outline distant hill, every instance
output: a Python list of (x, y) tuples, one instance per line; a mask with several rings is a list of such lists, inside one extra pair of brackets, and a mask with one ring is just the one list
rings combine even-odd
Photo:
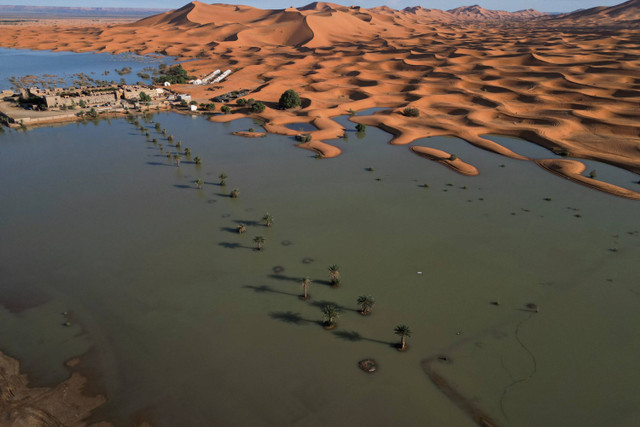
[(551, 19), (555, 21), (565, 21), (573, 23), (594, 24), (592, 25), (605, 24), (625, 23), (633, 25), (640, 25), (640, 0), (629, 0), (629, 1), (610, 7), (603, 6), (580, 10), (570, 13), (555, 16)]
[(139, 18), (166, 11), (168, 9), (134, 8), (82, 7), (61, 7), (39, 6), (4, 5), (0, 7), (0, 16), (16, 18), (53, 17), (64, 17), (68, 18), (75, 17), (128, 17)]
[(470, 20), (516, 20), (536, 18), (547, 15), (548, 14), (532, 9), (521, 10), (516, 12), (510, 12), (498, 10), (491, 10), (485, 9), (478, 5), (474, 5), (472, 6), (466, 6), (448, 10), (447, 12), (451, 14), (457, 19)]

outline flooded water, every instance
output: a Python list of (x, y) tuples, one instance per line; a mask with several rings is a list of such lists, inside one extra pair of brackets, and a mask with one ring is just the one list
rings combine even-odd
[[(93, 388), (105, 393), (110, 401), (93, 417), (126, 425), (147, 418), (155, 425), (475, 425), (462, 406), (471, 407), (501, 425), (634, 425), (640, 419), (637, 360), (640, 347), (639, 225), (640, 203), (594, 191), (551, 175), (532, 163), (502, 157), (453, 138), (431, 138), (418, 144), (442, 147), (477, 166), (481, 175), (467, 178), (412, 153), (407, 146), (389, 146), (390, 135), (370, 126), (364, 135), (335, 141), (344, 153), (335, 159), (314, 159), (314, 152), (296, 148), (291, 138), (272, 135), (257, 139), (232, 136), (230, 132), (256, 126), (248, 118), (224, 125), (177, 114), (159, 114), (153, 118), (203, 162), (199, 167), (187, 158), (177, 167), (166, 158), (166, 150), (176, 151), (162, 135), (151, 131), (163, 146), (163, 152), (124, 119), (0, 133), (0, 319), (4, 350), (19, 359), (34, 384), (54, 384), (69, 376), (63, 361), (81, 354)], [(336, 330), (323, 330), (321, 308), (328, 302), (342, 307)], [(408, 352), (395, 351), (393, 328), (403, 322), (411, 327)], [(370, 316), (360, 316), (356, 300), (362, 294), (371, 294), (378, 302)], [(341, 288), (328, 287), (328, 265), (339, 264), (343, 280)], [(380, 369), (369, 376), (358, 369), (358, 360), (374, 357)], [(303, 276), (312, 278), (309, 302), (299, 300)], [(270, 229), (259, 221), (267, 211), (276, 218)], [(265, 237), (264, 250), (254, 251), (255, 236)], [(234, 231), (240, 222), (248, 227), (244, 236)], [(241, 191), (238, 200), (227, 197), (234, 187)], [(219, 186), (219, 174), (228, 174), (226, 186)], [(197, 190), (194, 180), (203, 179), (203, 190)]]
[[(0, 47), (0, 57), (3, 61), (3, 65), (0, 71), (0, 90), (11, 89), (12, 85), (9, 79), (13, 77), (19, 78), (27, 76), (35, 76), (41, 80), (51, 82), (60, 87), (74, 85), (74, 81), (79, 77), (74, 74), (84, 73), (93, 79), (120, 82), (123, 78), (127, 84), (141, 82), (150, 83), (151, 79), (139, 76), (138, 73), (152, 75), (151, 69), (156, 69), (162, 63), (173, 63), (173, 58), (154, 56), (142, 56), (131, 53), (125, 53), (116, 55), (105, 53), (77, 53), (67, 52), (37, 51), (25, 49), (11, 49)], [(122, 71), (126, 66), (132, 70), (127, 73), (119, 74), (116, 70)]]

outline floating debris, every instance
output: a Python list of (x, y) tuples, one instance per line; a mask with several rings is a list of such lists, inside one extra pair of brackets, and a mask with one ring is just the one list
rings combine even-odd
[(360, 369), (367, 373), (372, 373), (376, 371), (377, 369), (377, 363), (372, 359), (365, 359), (358, 362), (358, 364)]

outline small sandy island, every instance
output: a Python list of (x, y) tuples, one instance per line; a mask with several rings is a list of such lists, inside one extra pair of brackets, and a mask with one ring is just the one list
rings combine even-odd
[(412, 146), (410, 150), (421, 156), (438, 162), (450, 168), (463, 175), (472, 176), (478, 175), (479, 173), (477, 168), (444, 151), (428, 147)]
[(250, 138), (257, 138), (266, 137), (267, 133), (263, 132), (259, 132), (241, 131), (236, 131), (231, 133), (234, 135)]

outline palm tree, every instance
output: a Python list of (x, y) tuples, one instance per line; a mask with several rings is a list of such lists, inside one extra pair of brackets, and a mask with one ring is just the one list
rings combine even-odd
[(181, 156), (177, 154), (173, 154), (172, 157), (174, 161), (175, 162), (177, 167), (181, 166), (180, 165)]
[(219, 176), (220, 180), (220, 186), (224, 186), (226, 185), (226, 181), (227, 175), (225, 173), (221, 173)]
[(174, 136), (171, 134), (170, 136), (169, 134), (168, 141), (170, 141), (170, 142), (174, 140)]
[(243, 224), (239, 224), (236, 229), (239, 234), (242, 234), (246, 232), (246, 226)]
[(177, 147), (175, 148), (180, 148), (182, 144), (181, 145), (181, 141), (178, 141), (175, 146)]
[(167, 158), (170, 159), (172, 158), (172, 154), (169, 152), (167, 152)]
[(202, 189), (203, 184), (203, 180), (201, 179), (197, 179), (195, 182), (197, 186), (198, 189)]
[(193, 159), (196, 165), (200, 165), (202, 162), (200, 157), (199, 156), (195, 156), (197, 157), (193, 157), (195, 158)]
[(308, 294), (308, 289), (311, 283), (312, 283), (311, 279), (307, 276), (305, 276), (302, 280), (301, 284), (303, 288), (304, 292), (304, 294), (302, 297), (303, 300), (307, 300), (311, 297)]
[(274, 220), (273, 216), (267, 212), (262, 218), (262, 221), (264, 221), (266, 226), (267, 227), (271, 227), (272, 224)]
[(262, 245), (265, 241), (264, 237), (260, 236), (256, 236), (253, 240), (256, 244), (257, 246), (257, 250), (261, 250), (262, 249)]
[(189, 156), (191, 155), (191, 151), (190, 148), (185, 148), (184, 150), (184, 154), (185, 156)]
[(329, 305), (324, 306), (322, 311), (323, 315), (324, 325), (323, 325), (325, 329), (332, 329), (336, 327), (336, 320), (339, 316), (339, 312), (336, 306), (332, 304), (327, 304)]
[(368, 295), (362, 295), (360, 296), (359, 296), (357, 301), (360, 306), (361, 306), (361, 310), (360, 311), (362, 315), (367, 315), (371, 313), (372, 309), (375, 304), (375, 301), (372, 296)]
[(339, 269), (339, 266), (335, 264), (329, 266), (330, 278), (331, 284), (334, 288), (335, 287), (339, 286), (341, 281)]
[(238, 198), (239, 194), (239, 190), (237, 189), (233, 189), (230, 193), (230, 197), (233, 198)]
[(403, 351), (407, 350), (407, 346), (404, 338), (412, 336), (411, 335), (411, 331), (410, 329), (407, 325), (401, 324), (394, 328), (394, 334), (395, 334), (401, 337), (401, 342), (400, 342), (398, 350)]

